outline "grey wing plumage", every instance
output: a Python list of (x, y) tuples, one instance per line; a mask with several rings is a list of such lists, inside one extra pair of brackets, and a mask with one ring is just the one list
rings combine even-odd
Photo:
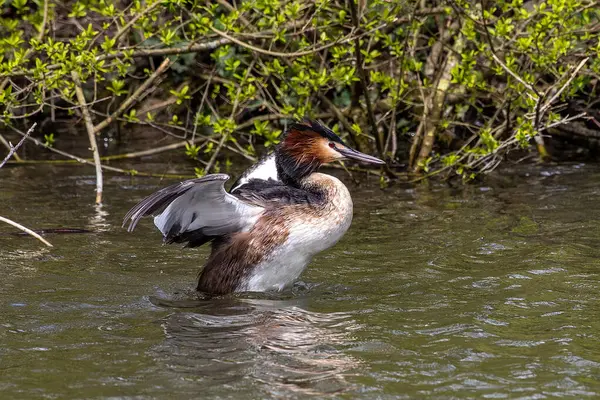
[(256, 221), (259, 215), (265, 210), (261, 207), (238, 199), (225, 191), (224, 184), (230, 177), (225, 174), (213, 174), (201, 178), (189, 180), (163, 188), (142, 200), (125, 215), (123, 227), (129, 222), (128, 231), (133, 231), (141, 218), (150, 215), (156, 215), (153, 222), (162, 233), (165, 241), (170, 242), (190, 242), (190, 245), (199, 245), (215, 237), (249, 229)]

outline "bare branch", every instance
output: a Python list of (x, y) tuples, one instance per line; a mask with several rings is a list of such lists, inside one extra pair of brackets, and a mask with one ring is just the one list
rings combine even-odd
[[(194, 177), (195, 176), (181, 174), (177, 174), (157, 173), (159, 174), (143, 172), (132, 169), (128, 170), (104, 165), (100, 165), (104, 171), (109, 171), (134, 176), (158, 177), (163, 178), (186, 179)], [(27, 139), (35, 144), (35, 145), (40, 146), (52, 152), (83, 164), (94, 166), (97, 165), (92, 161), (88, 160), (47, 145), (37, 139), (28, 136)], [(33, 163), (37, 164), (42, 163), (53, 163), (55, 160), (44, 161), (36, 160), (30, 161), (24, 159), (23, 164)], [(22, 136), (27, 134), (10, 125), (5, 125), (10, 129)]]
[[(239, 99), (243, 85), (247, 79), (254, 66), (254, 59), (247, 69), (242, 81), (239, 86), (236, 95), (235, 99), (230, 116), (230, 119), (234, 120), (235, 114), (239, 105)], [(225, 142), (229, 137), (229, 133), (224, 133), (208, 163), (205, 168), (205, 172), (208, 173), (212, 167), (215, 162), (218, 155)]]
[[(242, 41), (230, 35), (211, 26), (211, 30), (226, 39), (241, 46), (258, 53), (276, 57), (289, 58), (299, 57), (307, 55), (314, 54), (337, 45), (360, 39), (363, 36), (371, 31), (356, 36), (351, 34), (349, 35), (319, 47), (309, 50), (288, 53), (278, 52), (263, 49)], [(373, 31), (378, 29), (378, 28), (371, 30)]]
[(118, 44), (120, 38), (135, 24), (138, 20), (152, 11), (157, 7), (163, 3), (160, 1), (156, 1), (155, 3), (134, 16), (131, 20), (118, 31), (112, 39)]
[(535, 88), (526, 82), (514, 72), (499, 59), (496, 54), (492, 53), (492, 58), (508, 73), (530, 91), (534, 93), (539, 99), (539, 94)]
[[(365, 73), (360, 45), (360, 40), (357, 36), (354, 40), (354, 46), (357, 68), (363, 91), (363, 96), (365, 100), (365, 104), (367, 111), (367, 116), (373, 137), (376, 138), (377, 149), (379, 154), (382, 158), (385, 156), (383, 149), (384, 145), (382, 135), (378, 131), (373, 109), (369, 95), (369, 86), (368, 79)], [(355, 30), (360, 31), (360, 22), (357, 7), (355, 0), (349, 0), (351, 14)]]
[(121, 104), (117, 110), (108, 117), (93, 128), (93, 132), (97, 134), (130, 107), (133, 103), (141, 98), (145, 90), (154, 82), (156, 78), (168, 69), (172, 62), (169, 58), (166, 58), (156, 70), (148, 78), (132, 95)]
[(49, 247), (53, 247), (53, 245), (38, 234), (35, 232), (16, 222), (4, 217), (0, 216), (0, 221), (4, 222), (15, 227), (32, 236), (39, 240), (47, 246)]
[(83, 91), (81, 87), (81, 83), (77, 71), (72, 71), (72, 76), (75, 86), (76, 95), (80, 104), (91, 148), (93, 154), (95, 169), (96, 167), (96, 204), (102, 204), (103, 180), (101, 162), (95, 136), (93, 123), (88, 109)]
[(548, 110), (551, 106), (554, 101), (561, 95), (563, 91), (567, 88), (578, 73), (583, 67), (589, 59), (589, 57), (584, 58), (575, 68), (571, 73), (569, 78), (557, 92), (541, 107), (541, 111), (544, 112)]
[(0, 168), (2, 168), (11, 157), (15, 154), (19, 147), (23, 144), (27, 137), (29, 137), (34, 130), (37, 124), (38, 123), (34, 123), (29, 129), (23, 137), (17, 144), (16, 146), (12, 146), (9, 142), (10, 149), (9, 152), (2, 162), (0, 162)]

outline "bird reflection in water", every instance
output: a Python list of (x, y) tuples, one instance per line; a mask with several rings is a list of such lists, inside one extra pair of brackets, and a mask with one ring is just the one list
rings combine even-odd
[[(272, 300), (268, 299), (230, 298), (199, 301), (187, 306), (194, 306), (194, 312), (176, 312), (166, 317), (162, 324), (167, 339), (161, 345), (153, 349), (153, 356), (167, 365), (172, 372), (191, 378), (201, 379), (203, 387), (222, 385), (234, 391), (236, 385), (248, 385), (248, 379), (253, 380), (258, 390), (277, 397), (302, 394), (329, 395), (351, 390), (353, 386), (345, 380), (359, 366), (360, 362), (340, 349), (352, 343), (352, 333), (360, 327), (347, 313), (322, 313), (307, 311), (303, 303), (307, 299)], [(158, 301), (161, 306), (168, 305), (163, 301)]]

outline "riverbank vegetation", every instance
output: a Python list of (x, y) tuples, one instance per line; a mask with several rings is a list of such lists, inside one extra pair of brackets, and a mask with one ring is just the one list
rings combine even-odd
[[(89, 142), (91, 153), (77, 156), (107, 169), (96, 144), (108, 138), (129, 142), (142, 126), (172, 139), (168, 145), (147, 144), (147, 148), (128, 157), (176, 149), (197, 162), (196, 174), (218, 172), (236, 155), (252, 160), (261, 152), (258, 147), (275, 145), (288, 120), (307, 116), (324, 121), (358, 149), (386, 159), (389, 165), (381, 173), (382, 179), (392, 178), (402, 171), (424, 175), (458, 176), (467, 179), (491, 170), (512, 154), (545, 160), (566, 157), (564, 150), (573, 146), (594, 155), (599, 135), (598, 79), (600, 75), (600, 4), (590, 0), (477, 0), (417, 1), (361, 0), (357, 1), (241, 0), (194, 1), (182, 0), (109, 2), (105, 0), (48, 1), (9, 0), (0, 9), (0, 112), (5, 132), (25, 132), (36, 121), (39, 127), (32, 136), (41, 151), (61, 151), (61, 136), (52, 129), (57, 120), (78, 124), (81, 140)], [(0, 136), (0, 148), (10, 149), (6, 133)], [(98, 192), (101, 197), (102, 168), (98, 168)]]

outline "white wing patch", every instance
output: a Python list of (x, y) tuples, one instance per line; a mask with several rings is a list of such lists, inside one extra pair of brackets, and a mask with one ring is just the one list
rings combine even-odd
[(252, 179), (270, 180), (269, 179), (279, 181), (275, 159), (275, 154), (271, 154), (260, 162), (256, 164), (250, 169), (240, 178), (235, 187), (231, 190), (232, 192), (247, 183)]

